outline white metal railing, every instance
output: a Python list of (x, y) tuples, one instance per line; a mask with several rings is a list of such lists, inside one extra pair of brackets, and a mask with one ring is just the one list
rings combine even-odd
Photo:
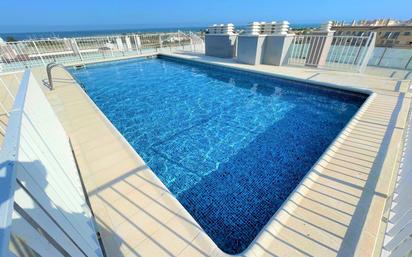
[(130, 55), (138, 55), (144, 53), (181, 50), (188, 51), (200, 51), (204, 41), (194, 33), (190, 32), (186, 33), (179, 31), (172, 33), (140, 34), (116, 35), (88, 37), (66, 38), (59, 38), (32, 40), (2, 43), (0, 45), (0, 72), (5, 71), (11, 71), (45, 65), (51, 62), (66, 64), (87, 62), (97, 60), (122, 57)]
[(67, 135), (39, 86), (30, 71), (26, 71), (24, 75), (12, 109), (0, 155), (0, 256), (8, 256), (9, 251), (18, 251), (21, 246), (10, 241), (10, 236), (21, 239), (25, 249), (30, 249), (41, 256), (88, 256), (101, 257), (102, 253), (97, 237), (91, 212), (87, 204), (80, 179)]
[[(4, 81), (2, 77), (0, 77), (0, 90), (3, 94), (1, 99), (0, 100), (0, 109), (1, 111), (0, 116), (4, 116), (2, 117), (8, 119), (10, 115), (9, 111), (6, 105), (10, 103), (13, 104), (15, 98), (5, 82)], [(3, 127), (5, 125), (4, 120), (0, 126), (0, 133), (5, 134), (6, 129), (7, 128)], [(19, 83), (15, 73), (14, 75), (13, 73), (15, 80), (16, 78), (17, 83)]]
[(350, 71), (360, 71), (364, 69), (373, 49), (374, 33), (372, 33), (368, 36), (345, 36), (323, 35), (295, 35), (291, 44), (287, 63), (291, 65), (299, 65)]
[(406, 134), (404, 148), (402, 155), (400, 166), (396, 181), (395, 189), (392, 197), (392, 201), (389, 206), (390, 208), (386, 231), (384, 238), (383, 247), (381, 257), (408, 257), (412, 255), (412, 157), (412, 115), (409, 116), (408, 123), (408, 128)]
[(191, 48), (192, 47), (191, 51), (196, 52), (204, 53), (204, 49), (205, 47), (204, 42), (204, 38), (192, 32), (189, 32), (190, 44)]

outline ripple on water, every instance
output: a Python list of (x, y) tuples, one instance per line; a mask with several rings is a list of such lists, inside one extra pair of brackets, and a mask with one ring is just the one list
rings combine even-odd
[(164, 183), (223, 251), (234, 254), (243, 251), (256, 236), (331, 142), (363, 103), (366, 97), (332, 90), (324, 90), (301, 83), (202, 65), (192, 65), (184, 62), (161, 59), (135, 60), (93, 65), (81, 70), (72, 70), (73, 74), (85, 85), (88, 94)]

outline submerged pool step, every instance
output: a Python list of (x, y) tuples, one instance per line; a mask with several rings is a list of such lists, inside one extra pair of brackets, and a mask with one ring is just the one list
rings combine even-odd
[(84, 64), (82, 64), (73, 66), (74, 68), (74, 69), (78, 70), (83, 69), (86, 67)]

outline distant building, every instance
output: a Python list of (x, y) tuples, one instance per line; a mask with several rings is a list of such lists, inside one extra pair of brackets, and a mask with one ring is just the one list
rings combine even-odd
[[(370, 25), (371, 23), (368, 25), (358, 26), (340, 25), (334, 24), (335, 26), (331, 29), (336, 31), (334, 35), (353, 35), (358, 36), (367, 35), (371, 32), (377, 32), (376, 46), (379, 47), (404, 48), (408, 48), (412, 49), (412, 24), (408, 26), (407, 24), (403, 23), (405, 25)], [(387, 24), (394, 24), (389, 20), (385, 20), (384, 23)], [(379, 24), (383, 20), (377, 20), (377, 22), (372, 24)]]
[(406, 21), (405, 20), (404, 25), (411, 26), (412, 26), (412, 19)]
[(355, 24), (358, 26), (393, 26), (401, 24), (401, 22), (397, 20), (391, 19), (378, 19), (374, 20), (370, 20), (372, 21), (366, 20), (362, 20)]
[[(360, 21), (353, 20), (350, 25), (351, 26), (391, 26), (404, 25), (409, 22), (411, 22), (411, 20), (409, 21), (405, 21), (405, 22), (393, 19), (376, 19), (374, 20), (358, 20)], [(342, 21), (343, 22), (334, 21), (333, 24), (335, 26), (348, 26)]]

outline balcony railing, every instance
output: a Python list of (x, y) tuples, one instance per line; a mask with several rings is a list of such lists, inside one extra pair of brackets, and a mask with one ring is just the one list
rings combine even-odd
[(202, 51), (203, 40), (193, 32), (184, 33), (179, 31), (174, 33), (139, 34), (116, 35), (92, 37), (64, 38), (58, 38), (9, 42), (0, 44), (0, 72), (19, 70), (45, 65), (51, 62), (66, 64), (84, 63), (99, 60), (129, 56), (162, 51), (174, 51), (178, 50), (191, 51)]
[(96, 233), (93, 217), (82, 188), (81, 180), (73, 157), (69, 140), (63, 128), (38, 84), (29, 70), (24, 75), (11, 112), (0, 156), (0, 256), (7, 256), (24, 253), (28, 256), (90, 256), (99, 257), (103, 255)]
[(407, 49), (393, 48), (376, 47), (370, 60), (368, 65), (373, 66), (391, 68), (407, 70), (412, 70), (412, 48)]
[(406, 257), (412, 255), (412, 176), (412, 141), (411, 137), (412, 133), (412, 116), (410, 116), (408, 120), (408, 125), (406, 133), (404, 146), (399, 169), (396, 179), (394, 191), (389, 200), (387, 206), (389, 209), (389, 213), (387, 219), (387, 225), (385, 233), (381, 257)]
[(365, 67), (374, 47), (372, 42), (373, 38), (373, 34), (366, 36), (346, 36), (324, 35), (295, 35), (289, 51), (288, 65), (309, 66), (337, 70), (353, 71), (358, 72), (362, 71)]

